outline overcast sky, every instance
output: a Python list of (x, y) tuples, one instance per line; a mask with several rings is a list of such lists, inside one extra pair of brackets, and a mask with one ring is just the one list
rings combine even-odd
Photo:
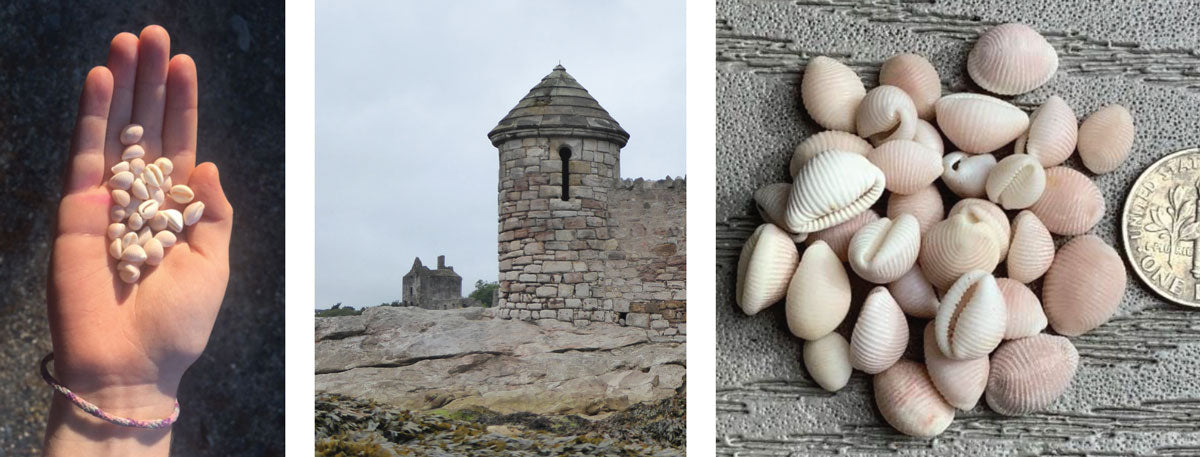
[(684, 4), (683, 0), (557, 1), (319, 1), (316, 14), (316, 307), (374, 305), (402, 298), (401, 281), (417, 256), (430, 267), (441, 253), (463, 278), (463, 295), (470, 293), (476, 280), (497, 281), (497, 194), (498, 154), (485, 135), (559, 61), (632, 136), (621, 154), (622, 177), (658, 179), (685, 175), (685, 123)]

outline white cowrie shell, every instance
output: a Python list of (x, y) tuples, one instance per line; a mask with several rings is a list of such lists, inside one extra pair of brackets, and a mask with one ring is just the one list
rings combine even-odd
[(977, 198), (986, 197), (986, 182), (991, 170), (997, 163), (995, 157), (990, 154), (969, 155), (963, 152), (953, 152), (943, 157), (943, 167), (942, 180), (951, 191), (962, 198)]
[(161, 170), (163, 175), (169, 177), (173, 170), (173, 162), (169, 159), (165, 157), (160, 157), (154, 161), (154, 164)]
[(870, 90), (861, 101), (856, 114), (856, 126), (857, 134), (862, 137), (869, 137), (872, 143), (877, 146), (892, 140), (912, 140), (916, 133), (918, 116), (916, 107), (910, 97), (899, 87), (883, 85)]
[(145, 200), (138, 207), (138, 212), (144, 221), (149, 221), (155, 216), (159, 209), (159, 205), (157, 201), (153, 200)]
[(144, 156), (145, 152), (144, 148), (140, 145), (136, 144), (133, 144), (126, 147), (123, 152), (121, 158), (123, 160), (130, 160), (140, 158)]
[[(173, 201), (180, 204), (185, 204), (191, 202), (194, 197), (194, 193), (190, 187), (180, 184), (182, 185), (176, 185), (170, 188), (170, 196)], [(785, 194), (782, 199), (785, 206), (779, 210), (781, 212), (786, 210), (786, 202), (787, 197)], [(776, 223), (782, 227), (782, 220), (779, 221), (769, 220), (769, 222)], [(790, 192), (790, 184), (782, 183), (785, 186), (787, 186), (787, 191)], [(756, 197), (759, 195), (756, 191)], [(773, 216), (776, 213), (772, 212)]]
[(167, 218), (163, 211), (158, 211), (154, 216), (154, 217), (147, 222), (151, 229), (157, 231), (161, 231), (167, 229)]
[(135, 243), (125, 246), (124, 250), (121, 257), (122, 260), (133, 264), (140, 264), (146, 260), (146, 253), (142, 246)]
[(141, 176), (148, 187), (160, 187), (164, 179), (163, 172), (154, 164), (150, 164), (145, 166)]
[(141, 141), (144, 133), (144, 127), (138, 124), (130, 124), (125, 127), (122, 130), (119, 137), (122, 144), (127, 146), (135, 144)]
[(196, 201), (187, 206), (184, 211), (183, 218), (185, 225), (190, 226), (198, 222), (201, 218), (205, 207), (204, 203), (200, 201)]
[[(160, 231), (154, 235), (154, 238), (159, 241), (161, 245), (165, 248), (171, 247), (177, 242), (177, 238), (175, 234), (169, 231)], [(165, 222), (165, 213), (163, 216)]]
[(130, 196), (128, 192), (124, 190), (120, 189), (112, 189), (111, 194), (114, 204), (121, 206), (127, 206), (130, 201)]
[(126, 218), (127, 214), (126, 210), (123, 206), (115, 205), (110, 208), (110, 222), (118, 222), (122, 221)]
[(167, 228), (172, 231), (179, 232), (183, 230), (184, 225), (182, 213), (174, 209), (162, 210), (167, 219)]
[(153, 232), (150, 227), (144, 227), (138, 231), (138, 245), (144, 246), (149, 240), (153, 239)]
[(122, 238), (116, 238), (111, 241), (108, 251), (110, 256), (115, 259), (120, 260), (123, 249), (124, 244)]
[(1002, 293), (994, 277), (988, 272), (981, 270), (974, 270), (963, 275), (950, 288), (943, 297), (934, 321), (936, 339), (941, 352), (949, 358), (957, 360), (968, 360), (986, 356), (998, 346), (1004, 335), (1007, 322), (1007, 312)]
[(148, 189), (143, 181), (139, 177), (132, 182), (132, 184), (129, 189), (132, 196), (138, 199), (143, 200), (149, 199), (150, 197)]
[[(166, 176), (163, 183), (161, 187), (168, 190), (172, 188), (173, 186), (173, 181), (171, 177), (170, 176)], [(166, 173), (164, 170), (164, 174)]]
[(1006, 209), (1023, 209), (1035, 203), (1041, 195), (1045, 187), (1045, 173), (1040, 162), (1032, 156), (1023, 154), (1013, 154), (1001, 160), (989, 173), (985, 187), (989, 199)]
[(154, 238), (150, 238), (143, 246), (147, 256), (146, 261), (146, 265), (160, 265), (165, 253), (161, 242)]
[(913, 267), (919, 254), (921, 237), (919, 225), (915, 217), (909, 214), (902, 214), (894, 220), (885, 217), (862, 227), (852, 238), (848, 252), (849, 263), (854, 272), (867, 281), (877, 284), (884, 284), (897, 280)]
[(131, 168), (128, 162), (122, 161), (111, 167), (110, 170), (114, 175), (123, 171), (127, 171)]
[(151, 193), (151, 200), (157, 201), (160, 207), (165, 205), (166, 195), (165, 191), (161, 188), (155, 188)]
[(138, 235), (134, 231), (130, 231), (122, 236), (122, 245), (125, 246), (136, 244), (138, 243)]
[(136, 176), (140, 176), (143, 171), (146, 164), (142, 158), (136, 158), (129, 161), (129, 171)]
[(123, 261), (118, 264), (118, 273), (121, 280), (126, 283), (131, 284), (137, 282), (140, 277), (140, 269), (137, 265)]
[(121, 171), (112, 176), (109, 181), (109, 186), (115, 189), (129, 190), (135, 179), (134, 174), (128, 171)]
[(109, 239), (117, 239), (122, 237), (127, 231), (126, 226), (122, 223), (118, 222), (114, 222), (108, 226), (107, 231), (107, 235)]
[(132, 212), (134, 213), (129, 214), (127, 221), (127, 227), (131, 230), (137, 230), (141, 229), (144, 224), (144, 220), (140, 214), (136, 212)]

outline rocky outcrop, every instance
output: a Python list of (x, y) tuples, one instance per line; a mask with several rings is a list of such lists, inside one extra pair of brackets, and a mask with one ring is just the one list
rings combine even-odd
[(684, 343), (652, 343), (645, 329), (599, 323), (578, 327), (571, 323), (552, 320), (527, 321), (495, 319), (483, 308), (434, 311), (408, 307), (378, 307), (365, 310), (362, 315), (316, 319), (316, 392), (333, 393), (374, 400), (411, 410), (484, 408), (501, 413), (572, 414), (595, 415), (622, 410), (635, 403), (659, 400), (672, 396), (684, 383), (686, 351)]

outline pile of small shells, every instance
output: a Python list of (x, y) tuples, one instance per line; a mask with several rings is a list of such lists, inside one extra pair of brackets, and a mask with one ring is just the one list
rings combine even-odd
[[(1005, 100), (972, 92), (943, 95), (937, 70), (922, 56), (902, 53), (882, 64), (878, 87), (868, 91), (852, 69), (828, 57), (812, 58), (805, 69), (801, 87), (802, 103), (814, 121), (829, 130), (809, 137), (796, 148), (789, 167), (794, 182), (768, 185), (755, 192), (754, 199), (764, 220), (743, 247), (738, 265), (736, 300), (748, 316), (784, 299), (788, 328), (805, 342), (802, 356), (813, 381), (831, 392), (844, 388), (854, 368), (874, 376), (875, 401), (887, 422), (904, 434), (929, 438), (946, 430), (958, 409), (971, 410), (983, 396), (992, 410), (1007, 416), (1044, 410), (1068, 388), (1078, 365), (1079, 354), (1067, 336), (1078, 336), (1107, 322), (1119, 307), (1126, 281), (1124, 263), (1113, 248), (1088, 231), (1103, 217), (1105, 197), (1086, 174), (1061, 165), (1077, 148), (1084, 166), (1094, 173), (1107, 173), (1119, 167), (1131, 150), (1135, 127), (1127, 109), (1109, 104), (1078, 124), (1074, 112), (1063, 99), (1052, 95), (1030, 115)], [(1003, 24), (984, 32), (968, 55), (968, 73), (979, 86), (998, 95), (1026, 93), (1046, 83), (1057, 69), (1057, 52), (1041, 35), (1024, 24)], [(843, 262), (860, 278), (875, 285), (862, 304), (849, 341), (835, 331), (851, 311), (851, 283)], [(924, 363), (902, 359), (910, 337), (907, 317), (932, 320), (924, 327)], [(886, 218), (871, 209), (887, 190)], [(946, 213), (939, 178), (956, 202)], [(1053, 235), (1075, 236), (1056, 252)], [(1027, 285), (1043, 277), (1041, 301)], [(997, 161), (996, 154), (1011, 143), (1013, 151)], [(944, 152), (943, 134), (958, 151)], [(1001, 262), (1007, 278), (993, 276)], [(801, 256), (795, 243), (808, 242)], [(1043, 333), (1048, 324), (1058, 335)]]
[[(164, 156), (149, 164), (144, 163), (145, 150), (141, 143), (145, 129), (136, 123), (123, 128), (119, 137), (124, 149), (121, 156), (121, 161), (111, 168), (112, 175), (108, 182), (113, 203), (107, 235), (111, 240), (108, 251), (110, 256), (117, 260), (118, 275), (123, 282), (133, 284), (141, 279), (143, 266), (159, 265), (165, 254), (165, 250), (175, 244), (186, 226), (192, 225), (199, 221), (203, 213), (205, 203), (194, 200), (194, 192), (187, 185), (175, 185), (172, 180), (173, 162)], [(182, 212), (175, 208), (167, 209), (168, 199), (177, 204), (186, 206)]]

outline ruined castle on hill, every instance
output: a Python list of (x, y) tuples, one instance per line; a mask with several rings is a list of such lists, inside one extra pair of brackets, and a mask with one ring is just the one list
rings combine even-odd
[(418, 257), (414, 261), (412, 268), (402, 279), (402, 304), (406, 306), (415, 306), (427, 309), (441, 310), (481, 305), (477, 301), (469, 298), (464, 299), (461, 294), (461, 276), (456, 273), (452, 267), (445, 265), (445, 255), (439, 255), (437, 259), (437, 269), (431, 269), (424, 266)]
[(686, 283), (685, 228), (686, 180), (669, 178), (655, 181), (622, 179), (620, 175), (620, 151), (630, 136), (560, 64), (527, 94), (488, 134), (490, 142), (499, 149), (499, 288), (495, 312), (496, 317), (527, 320), (552, 319), (586, 325), (596, 321), (646, 328), (655, 338), (683, 340), (686, 333), (685, 287)]

